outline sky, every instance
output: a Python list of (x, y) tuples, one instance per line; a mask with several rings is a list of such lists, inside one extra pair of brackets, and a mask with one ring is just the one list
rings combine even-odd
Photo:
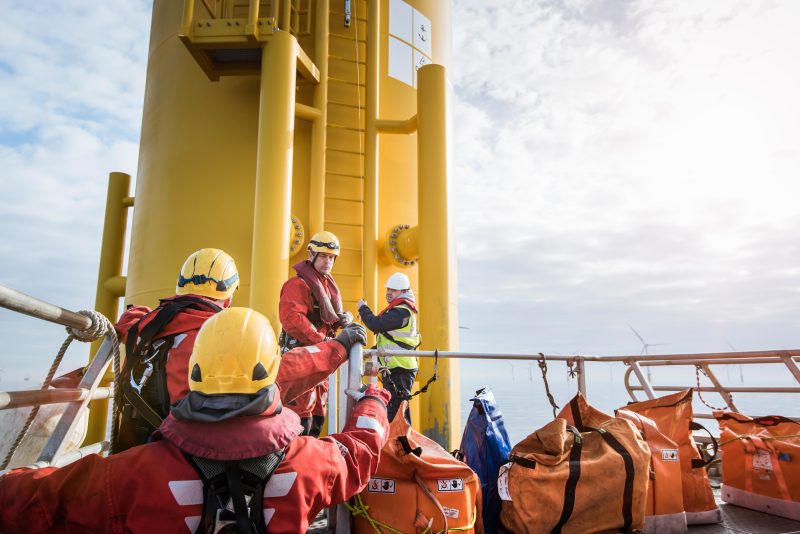
[[(453, 58), (448, 70), (453, 86), (453, 222), (457, 243), (461, 350), (563, 354), (638, 354), (643, 348), (633, 327), (655, 353), (797, 348), (800, 281), (797, 198), (800, 191), (800, 74), (795, 51), (800, 50), (800, 1), (530, 0), (456, 0), (452, 12)], [(108, 171), (136, 172), (151, 4), (143, 0), (0, 2), (0, 191), (0, 283), (76, 310), (93, 305)], [(0, 389), (37, 384), (63, 338), (63, 330), (0, 309)], [(484, 371), (466, 364), (466, 382)], [(85, 347), (73, 353), (75, 362), (85, 358)]]

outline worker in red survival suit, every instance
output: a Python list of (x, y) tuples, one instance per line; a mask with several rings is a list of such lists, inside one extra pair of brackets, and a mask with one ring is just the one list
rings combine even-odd
[[(296, 347), (313, 345), (334, 336), (337, 329), (352, 322), (352, 314), (343, 311), (340, 292), (331, 274), (336, 259), (341, 251), (338, 238), (332, 232), (322, 231), (313, 235), (308, 246), (309, 258), (292, 266), (298, 275), (284, 283), (280, 294), (279, 313), (282, 329), (279, 340), (282, 351), (288, 351)], [(328, 382), (326, 377), (312, 391), (287, 405), (300, 416), (305, 435), (319, 436), (325, 419), (328, 391)]]
[(306, 532), (310, 522), (325, 507), (340, 503), (361, 491), (377, 469), (380, 451), (388, 437), (386, 410), (389, 393), (375, 385), (369, 387), (357, 403), (343, 431), (324, 438), (298, 437), (302, 428), (296, 413), (281, 408), (281, 399), (291, 399), (310, 388), (344, 362), (352, 344), (366, 342), (364, 327), (353, 323), (334, 339), (315, 346), (316, 352), (300, 347), (281, 357), (272, 328), (265, 316), (246, 308), (229, 308), (212, 317), (200, 329), (189, 364), (189, 394), (175, 407), (158, 430), (152, 442), (105, 458), (93, 454), (63, 468), (17, 469), (0, 477), (0, 532), (186, 532), (216, 532), (230, 524), (225, 531), (287, 533)]
[(203, 324), (213, 315), (230, 306), (234, 293), (239, 286), (238, 272), (233, 258), (220, 249), (205, 248), (192, 253), (185, 261), (178, 277), (175, 296), (160, 300), (159, 306), (153, 310), (144, 306), (131, 306), (123, 313), (115, 327), (126, 348), (125, 364), (122, 373), (122, 391), (120, 423), (114, 453), (145, 443), (169, 412), (170, 408), (188, 394), (188, 363), (197, 333)]

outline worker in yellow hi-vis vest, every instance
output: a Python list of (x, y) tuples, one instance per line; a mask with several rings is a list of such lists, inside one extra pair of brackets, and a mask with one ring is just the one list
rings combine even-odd
[[(386, 300), (389, 305), (376, 316), (364, 300), (359, 300), (358, 305), (359, 314), (365, 326), (375, 333), (377, 337), (376, 347), (391, 350), (414, 350), (420, 345), (421, 339), (418, 327), (418, 312), (408, 276), (402, 273), (394, 273), (388, 279), (386, 285)], [(384, 386), (392, 395), (388, 410), (389, 421), (393, 419), (402, 401), (410, 398), (412, 388), (418, 369), (418, 359), (413, 356), (389, 356), (378, 359), (383, 368), (381, 376)], [(409, 409), (405, 413), (406, 419), (411, 423)]]

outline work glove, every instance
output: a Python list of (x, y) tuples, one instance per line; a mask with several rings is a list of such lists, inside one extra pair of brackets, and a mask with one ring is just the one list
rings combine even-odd
[(345, 349), (348, 354), (355, 343), (359, 343), (365, 346), (367, 341), (366, 332), (363, 326), (357, 323), (350, 323), (336, 336), (335, 340), (341, 344)]
[(375, 384), (365, 385), (359, 390), (346, 389), (344, 394), (346, 394), (355, 401), (358, 402), (364, 399), (369, 398), (379, 401), (386, 407), (391, 399), (391, 394), (385, 389)]
[(337, 314), (339, 318), (338, 325), (339, 327), (344, 328), (353, 322), (353, 315), (349, 311), (345, 311), (347, 312)]

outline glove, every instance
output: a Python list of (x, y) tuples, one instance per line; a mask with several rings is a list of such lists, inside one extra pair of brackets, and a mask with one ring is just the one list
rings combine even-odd
[(370, 384), (369, 386), (363, 385), (360, 390), (353, 390), (349, 389), (345, 390), (345, 394), (346, 394), (355, 401), (358, 402), (364, 399), (369, 398), (379, 401), (386, 407), (391, 399), (391, 394), (385, 389), (375, 384)]
[(338, 325), (343, 328), (347, 327), (347, 326), (353, 322), (353, 315), (348, 311), (343, 313), (337, 314), (339, 318)]
[(350, 323), (336, 336), (335, 340), (341, 344), (345, 349), (348, 354), (350, 350), (355, 343), (359, 343), (365, 346), (367, 341), (366, 332), (363, 326), (357, 323)]
[(357, 308), (359, 309), (363, 306), (367, 306), (367, 302), (365, 300), (361, 299), (359, 301), (358, 299)]

